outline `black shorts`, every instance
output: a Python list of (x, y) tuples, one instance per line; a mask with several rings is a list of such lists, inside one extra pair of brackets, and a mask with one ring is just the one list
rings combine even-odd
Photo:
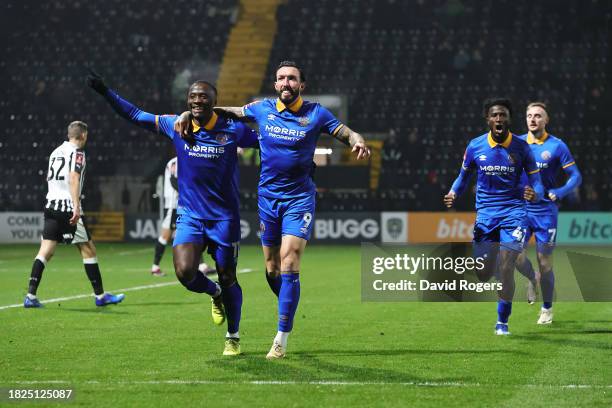
[(56, 211), (48, 209), (44, 209), (44, 220), (43, 239), (69, 244), (76, 244), (88, 242), (91, 238), (83, 217), (79, 219), (76, 225), (70, 225), (70, 218), (72, 217), (72, 213)]

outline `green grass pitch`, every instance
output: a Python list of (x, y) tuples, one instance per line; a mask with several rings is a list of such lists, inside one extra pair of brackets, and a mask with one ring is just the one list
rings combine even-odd
[[(510, 323), (511, 337), (494, 337), (495, 305), (491, 303), (362, 303), (360, 299), (360, 247), (308, 246), (302, 265), (302, 294), (286, 360), (270, 362), (264, 359), (276, 331), (276, 300), (265, 282), (261, 249), (253, 246), (242, 246), (238, 268), (253, 270), (238, 276), (245, 294), (241, 327), (243, 357), (222, 357), (225, 328), (211, 324), (209, 296), (190, 293), (178, 284), (126, 292), (124, 304), (96, 309), (91, 297), (54, 302), (39, 310), (26, 310), (20, 307), (0, 310), (0, 406), (54, 406), (49, 402), (8, 402), (5, 397), (9, 388), (31, 389), (74, 388), (74, 399), (56, 406), (119, 406), (140, 407), (163, 406), (279, 406), (445, 406), (612, 407), (612, 303), (559, 302), (555, 306), (555, 323), (546, 327), (536, 326), (539, 305), (530, 306), (518, 294)], [(169, 274), (162, 279), (149, 276), (153, 245), (98, 244), (98, 254), (106, 291), (175, 281), (168, 250), (161, 267)], [(39, 291), (40, 300), (91, 293), (91, 289), (76, 250), (63, 245), (47, 267)], [(37, 246), (0, 246), (0, 307), (23, 302), (31, 265)], [(524, 280), (517, 275), (517, 287), (524, 288)]]

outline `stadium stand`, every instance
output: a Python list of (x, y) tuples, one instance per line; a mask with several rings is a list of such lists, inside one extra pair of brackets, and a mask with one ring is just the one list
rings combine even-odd
[[(610, 38), (611, 12), (607, 0), (567, 0), (562, 8), (553, 0), (536, 1), (487, 0), (477, 7), (471, 2), (458, 0), (410, 1), (380, 0), (288, 0), (277, 5), (277, 24), (264, 79), (258, 93), (269, 94), (274, 69), (279, 60), (293, 59), (302, 64), (308, 74), (307, 94), (344, 94), (348, 99), (348, 125), (363, 133), (388, 134), (383, 148), (381, 175), (377, 190), (358, 189), (337, 191), (326, 189), (320, 193), (319, 210), (371, 211), (388, 210), (442, 210), (440, 197), (455, 176), (468, 138), (483, 132), (481, 100), (493, 95), (508, 95), (515, 103), (514, 131), (524, 132), (524, 107), (529, 100), (542, 99), (550, 103), (552, 120), (549, 129), (567, 141), (585, 177), (580, 196), (567, 204), (567, 208), (612, 209), (612, 138), (612, 123), (608, 107), (612, 106)], [(100, 105), (83, 82), (85, 66), (94, 67), (127, 97), (152, 112), (164, 113), (182, 110), (186, 85), (197, 76), (217, 80), (232, 27), (240, 20), (241, 5), (238, 0), (210, 0), (206, 2), (109, 0), (105, 2), (8, 0), (1, 5), (2, 43), (0, 113), (4, 131), (0, 140), (0, 209), (5, 210), (40, 210), (45, 192), (46, 155), (59, 143), (67, 123), (77, 118), (90, 124), (88, 179), (131, 174), (153, 182), (173, 148), (164, 140), (117, 120), (114, 113)], [(257, 206), (253, 182), (243, 187), (243, 209), (254, 210)], [(464, 197), (458, 208), (471, 209), (471, 197)], [(510, 27), (513, 36), (501, 35)]]

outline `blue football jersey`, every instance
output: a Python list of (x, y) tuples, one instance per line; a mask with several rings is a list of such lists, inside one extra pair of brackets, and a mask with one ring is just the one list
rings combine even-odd
[(539, 172), (538, 168), (531, 150), (525, 141), (510, 133), (503, 143), (497, 143), (489, 132), (474, 139), (470, 142), (466, 150), (462, 166), (465, 171), (476, 171), (477, 175), (476, 194), (476, 208), (479, 217), (503, 217), (515, 211), (525, 211), (525, 203), (523, 199), (523, 186), (521, 182), (521, 176), (524, 171), (531, 175)]
[(319, 104), (306, 101), (299, 97), (291, 105), (286, 106), (278, 99), (266, 99), (248, 104), (242, 108), (244, 116), (257, 122), (259, 129), (259, 140), (261, 159), (261, 169), (259, 185), (259, 195), (272, 198), (294, 198), (314, 194), (315, 186), (311, 176), (313, 168), (313, 156), (320, 133), (336, 134), (343, 126), (333, 115), (330, 111)]
[(242, 123), (218, 116), (214, 113), (209, 122), (202, 128), (193, 123), (194, 144), (186, 143), (173, 128), (177, 115), (155, 115), (155, 125), (159, 133), (166, 135), (173, 141), (176, 150), (179, 170), (178, 175), (179, 196), (177, 214), (186, 214), (194, 218), (209, 220), (224, 220), (239, 219), (239, 177), (237, 147), (257, 147), (257, 133)]
[[(555, 188), (559, 170), (577, 165), (566, 144), (560, 139), (551, 134), (545, 133), (540, 140), (535, 138), (531, 132), (518, 137), (527, 142), (534, 155), (537, 165), (540, 170), (541, 179), (545, 190), (545, 194), (539, 202), (535, 203), (527, 202), (527, 208), (529, 212), (545, 213), (557, 211), (557, 204), (548, 197), (548, 191)], [(525, 174), (522, 181), (523, 185), (527, 184), (527, 178)]]

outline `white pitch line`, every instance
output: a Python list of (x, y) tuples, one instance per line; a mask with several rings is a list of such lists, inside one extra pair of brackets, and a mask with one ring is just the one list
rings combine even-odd
[(149, 252), (153, 252), (151, 248), (144, 248), (136, 250), (122, 251), (117, 253), (118, 256), (123, 256), (141, 253)]
[[(171, 282), (167, 282), (155, 284), (138, 286), (134, 287), (117, 289), (110, 292), (130, 292), (163, 287), (170, 286), (178, 285), (180, 283), (177, 281), (173, 281)], [(87, 298), (92, 297), (92, 294), (82, 294), (78, 295), (57, 298), (49, 299), (41, 301), (43, 304)], [(0, 310), (23, 307), (23, 303), (18, 303), (20, 304), (15, 304), (3, 306), (0, 306)], [(238, 274), (249, 273), (255, 270), (251, 268), (245, 268), (238, 270)], [(216, 276), (216, 274), (208, 275), (209, 276)]]
[[(44, 384), (75, 384), (126, 385), (260, 385), (264, 386), (277, 385), (305, 385), (328, 386), (393, 386), (416, 387), (433, 387), (466, 388), (488, 387), (497, 386), (497, 384), (490, 384), (436, 381), (410, 382), (343, 381), (325, 380), (297, 381), (257, 380), (251, 381), (229, 381), (207, 380), (185, 380), (175, 379), (177, 380), (111, 381), (102, 381), (92, 380), (81, 382), (74, 382), (66, 380), (14, 381), (8, 383), (25, 385)], [(612, 388), (612, 385), (574, 384), (559, 385), (555, 384), (506, 384), (503, 386), (518, 388), (526, 387), (531, 388), (588, 389), (603, 389)]]

